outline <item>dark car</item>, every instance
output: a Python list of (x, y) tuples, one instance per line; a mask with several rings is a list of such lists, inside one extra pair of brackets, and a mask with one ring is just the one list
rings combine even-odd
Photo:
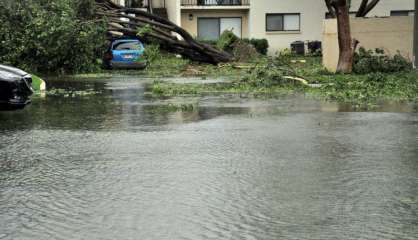
[(142, 69), (146, 67), (146, 62), (144, 56), (144, 46), (139, 40), (135, 39), (117, 39), (113, 40), (109, 48), (104, 57), (104, 62), (105, 68), (110, 69), (117, 69), (115, 68), (124, 69)]
[(0, 63), (0, 111), (22, 109), (31, 102), (29, 97), (33, 94), (32, 83), (32, 76), (29, 74), (19, 69), (13, 67), (2, 65)]

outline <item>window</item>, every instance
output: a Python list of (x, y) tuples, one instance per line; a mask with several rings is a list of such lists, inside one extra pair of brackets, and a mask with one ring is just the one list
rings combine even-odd
[(199, 18), (198, 21), (198, 38), (204, 40), (216, 40), (219, 38), (220, 34), (220, 23), (219, 18)]
[(238, 17), (233, 18), (198, 18), (198, 38), (204, 40), (218, 40), (223, 31), (228, 30), (232, 31), (236, 36), (241, 37), (242, 35), (242, 19)]
[(296, 14), (267, 14), (266, 17), (266, 31), (300, 31), (300, 14), (298, 13)]
[(135, 41), (130, 41), (132, 42), (121, 42), (117, 43), (113, 46), (113, 50), (141, 50), (142, 48), (141, 44), (140, 43)]
[(391, 11), (390, 15), (393, 16), (414, 16), (415, 11), (413, 10), (397, 10), (395, 11)]
[(240, 18), (221, 18), (220, 21), (220, 33), (222, 33), (227, 30), (230, 31), (231, 31), (237, 36), (241, 38), (242, 34), (242, 19)]

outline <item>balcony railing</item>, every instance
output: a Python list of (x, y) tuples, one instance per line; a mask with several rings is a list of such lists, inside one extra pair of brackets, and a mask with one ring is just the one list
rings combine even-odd
[(181, 0), (182, 7), (183, 6), (249, 6), (250, 4), (250, 0)]

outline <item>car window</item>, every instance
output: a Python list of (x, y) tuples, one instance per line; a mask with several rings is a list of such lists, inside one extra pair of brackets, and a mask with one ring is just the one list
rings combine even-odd
[(141, 50), (141, 44), (138, 42), (119, 42), (113, 45), (113, 50)]

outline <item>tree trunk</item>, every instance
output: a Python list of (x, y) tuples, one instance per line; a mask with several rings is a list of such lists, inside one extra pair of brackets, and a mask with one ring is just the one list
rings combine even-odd
[(416, 10), (414, 25), (414, 60), (414, 68), (417, 68), (418, 66), (418, 11), (417, 13), (418, 7), (418, 0), (415, 0), (415, 12)]
[(338, 29), (338, 35), (339, 49), (340, 51), (339, 56), (339, 60), (337, 68), (337, 72), (344, 73), (352, 73), (354, 53), (353, 41), (351, 37), (350, 20), (349, 13), (349, 9), (348, 5), (346, 1), (340, 1), (341, 3), (336, 6), (337, 21)]

